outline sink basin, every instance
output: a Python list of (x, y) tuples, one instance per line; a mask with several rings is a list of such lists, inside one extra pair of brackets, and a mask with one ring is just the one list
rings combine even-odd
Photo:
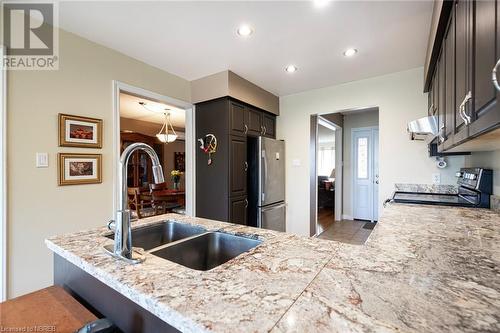
[[(142, 248), (146, 251), (169, 243), (193, 236), (205, 233), (206, 229), (196, 226), (170, 221), (166, 221), (161, 223), (132, 230), (132, 246)], [(107, 236), (107, 237), (114, 240), (114, 234)]]
[(220, 232), (209, 232), (202, 235), (176, 243), (151, 253), (157, 256), (177, 263), (192, 269), (206, 271), (218, 266), (259, 245), (261, 241), (244, 237), (232, 235)]

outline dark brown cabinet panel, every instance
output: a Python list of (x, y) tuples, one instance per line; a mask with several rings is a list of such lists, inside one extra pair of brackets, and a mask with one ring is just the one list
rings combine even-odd
[(438, 61), (437, 70), (437, 78), (438, 82), (437, 87), (438, 91), (436, 95), (437, 95), (437, 107), (438, 127), (439, 131), (438, 136), (438, 151), (441, 152), (444, 150), (444, 143), (446, 138), (445, 134), (446, 104), (446, 93), (445, 60), (445, 56), (444, 51), (442, 51)]
[(246, 177), (248, 165), (247, 162), (247, 147), (245, 138), (235, 137), (230, 138), (230, 165), (229, 169), (230, 175), (230, 197), (239, 196), (246, 194), (247, 184), (247, 177)]
[[(456, 25), (455, 44), (455, 88), (455, 106), (456, 104), (455, 117), (454, 144), (458, 144), (468, 137), (468, 129), (465, 124), (465, 120), (464, 111), (470, 113), (470, 104), (467, 100), (467, 95), (470, 90), (470, 30), (471, 25), (470, 2), (466, 0), (459, 0), (455, 6), (455, 21)], [(460, 105), (465, 105), (462, 110)]]
[(264, 131), (263, 136), (265, 136), (271, 138), (276, 138), (275, 130), (276, 126), (276, 117), (272, 115), (266, 114), (268, 113), (263, 113), (263, 129)]
[(445, 69), (445, 112), (446, 116), (445, 123), (445, 139), (444, 148), (447, 148), (453, 144), (453, 136), (455, 125), (455, 115), (456, 111), (455, 100), (455, 25), (454, 16), (452, 16), (448, 25), (447, 31), (445, 35), (444, 47), (445, 61), (444, 65)]
[(242, 196), (244, 197), (240, 197), (231, 199), (230, 208), (230, 222), (243, 225), (247, 225), (247, 211), (248, 205), (247, 196)]
[(245, 136), (247, 131), (245, 122), (246, 118), (246, 109), (243, 105), (230, 101), (230, 129), (232, 135)]
[(248, 130), (247, 134), (251, 136), (257, 136), (261, 135), (262, 131), (262, 112), (258, 110), (251, 108), (247, 108), (246, 111), (247, 112), (246, 119), (246, 124), (248, 128)]
[(499, 57), (497, 50), (499, 39), (498, 32), (497, 1), (474, 1), (474, 55), (473, 98), (472, 122), (470, 125), (470, 136), (474, 136), (500, 124), (500, 114), (497, 103), (497, 92), (491, 80), (492, 71)]

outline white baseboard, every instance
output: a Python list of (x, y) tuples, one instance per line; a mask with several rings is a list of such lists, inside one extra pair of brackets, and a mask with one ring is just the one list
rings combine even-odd
[(354, 220), (354, 218), (352, 216), (345, 214), (342, 215), (343, 220)]

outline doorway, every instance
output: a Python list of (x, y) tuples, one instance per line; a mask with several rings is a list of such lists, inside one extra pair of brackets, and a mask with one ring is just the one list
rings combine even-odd
[[(363, 244), (370, 234), (375, 222), (378, 218), (378, 119), (378, 107), (368, 107), (340, 111), (332, 113), (311, 116), (310, 131), (311, 135), (310, 140), (310, 235), (324, 239), (333, 240), (354, 244)], [(332, 161), (332, 153), (324, 150), (334, 149), (334, 161)], [(333, 196), (334, 209), (330, 209)], [(369, 130), (369, 135), (365, 132), (360, 130)], [(331, 142), (326, 144), (327, 148), (322, 141)], [(359, 145), (354, 144), (358, 138)], [(369, 183), (369, 187), (361, 187)], [(329, 140), (322, 139), (329, 136)], [(330, 173), (325, 169), (332, 169)], [(361, 160), (358, 156), (366, 158)]]
[(360, 220), (368, 220), (373, 222), (378, 220), (378, 192), (379, 181), (378, 150), (379, 132), (378, 127), (368, 127), (364, 128), (353, 128), (351, 131), (351, 150), (352, 154), (351, 158), (352, 164), (351, 172), (352, 178), (352, 195), (353, 219)]
[[(162, 188), (153, 188), (149, 160), (139, 153), (132, 157), (128, 164), (129, 184), (133, 185), (135, 193), (129, 192), (129, 207), (131, 202), (136, 217), (144, 216), (171, 211), (175, 208), (177, 212), (184, 213), (191, 216), (195, 215), (195, 198), (194, 119), (194, 108), (192, 104), (123, 83), (114, 81), (114, 119), (113, 123), (114, 143), (114, 212), (118, 206), (119, 185), (117, 180), (120, 165), (119, 157), (125, 145), (138, 141), (148, 143), (154, 148), (163, 164), (165, 183), (161, 184)], [(157, 199), (153, 199), (149, 194), (153, 190), (158, 190)], [(174, 178), (174, 171), (182, 172), (180, 179)], [(164, 124), (168, 125), (168, 139), (164, 128)], [(174, 130), (177, 137), (171, 137)], [(174, 208), (173, 201), (177, 202)]]

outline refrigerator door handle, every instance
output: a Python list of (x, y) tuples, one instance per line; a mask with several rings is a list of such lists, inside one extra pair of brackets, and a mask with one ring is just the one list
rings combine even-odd
[(264, 150), (262, 150), (262, 157), (264, 166), (263, 171), (261, 182), (262, 182), (262, 192), (261, 197), (262, 205), (265, 200), (265, 193), (264, 191), (266, 182), (267, 172), (267, 162), (266, 155)]
[(274, 205), (261, 208), (261, 211), (264, 212), (269, 211), (275, 209), (286, 207), (286, 203), (282, 203), (280, 204)]

